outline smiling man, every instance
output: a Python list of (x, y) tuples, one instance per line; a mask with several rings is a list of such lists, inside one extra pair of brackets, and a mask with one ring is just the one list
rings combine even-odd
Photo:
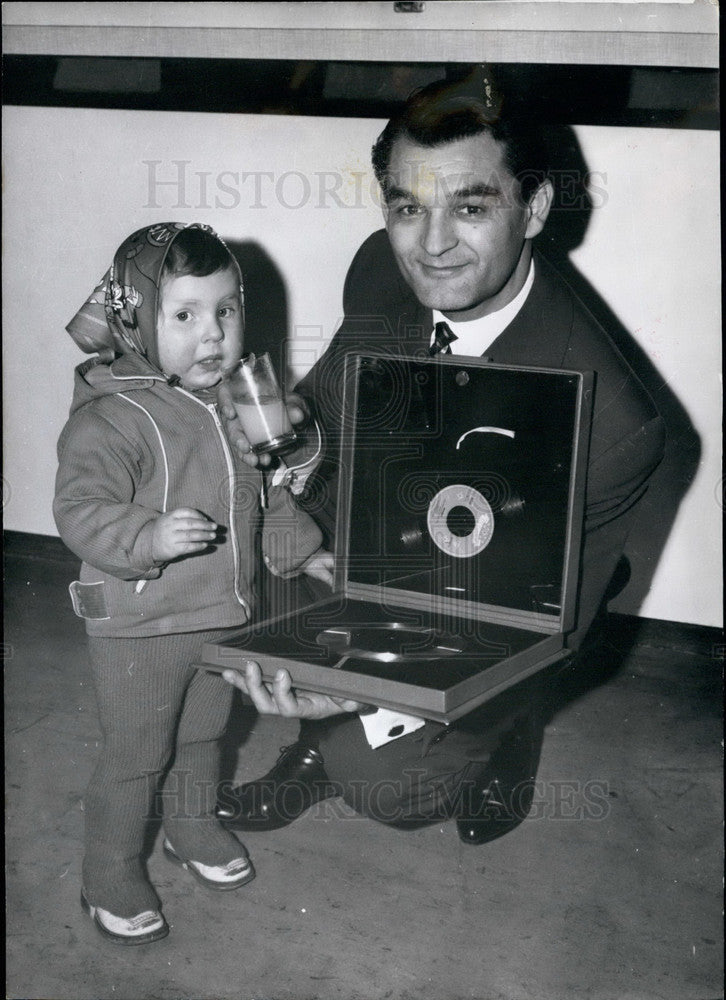
[[(436, 83), (416, 93), (384, 130), (373, 149), (373, 165), (382, 190), (385, 230), (371, 235), (358, 252), (348, 273), (344, 293), (345, 319), (326, 352), (298, 388), (333, 441), (339, 426), (343, 356), (350, 349), (408, 354), (445, 352), (485, 358), (496, 363), (595, 372), (594, 408), (587, 481), (585, 530), (575, 632), (567, 638), (570, 649), (577, 650), (601, 606), (630, 529), (633, 512), (663, 454), (663, 424), (651, 400), (608, 336), (545, 258), (533, 252), (532, 240), (543, 230), (553, 202), (553, 188), (538, 125), (494, 98), (486, 81), (479, 85)], [(287, 748), (266, 778), (239, 787), (220, 804), (220, 813), (233, 827), (270, 830), (289, 823), (314, 801), (338, 793), (357, 811), (382, 822), (405, 827), (454, 817), (463, 843), (482, 844), (516, 827), (530, 811), (547, 710), (540, 680), (526, 681), (449, 727), (407, 718), (399, 737), (374, 748), (376, 720), (324, 696), (293, 690), (287, 673), (280, 670), (273, 685), (264, 685), (254, 664), (245, 678), (227, 677), (251, 695), (260, 712), (326, 721), (302, 723), (299, 742)], [(336, 466), (333, 447), (318, 472), (317, 496), (335, 497)], [(332, 535), (336, 511), (330, 500), (314, 513)]]
[(505, 147), (488, 132), (427, 149), (407, 138), (400, 137), (391, 148), (390, 161), (382, 163), (381, 174), (386, 228), (400, 271), (421, 304), (444, 313), (450, 321), (467, 322), (494, 313), (513, 300), (526, 282), (531, 260), (531, 241), (543, 228), (552, 200), (552, 185), (546, 178), (525, 202), (518, 183), (505, 162)]

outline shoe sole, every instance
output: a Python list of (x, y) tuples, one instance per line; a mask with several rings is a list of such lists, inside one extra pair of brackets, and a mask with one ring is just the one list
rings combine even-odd
[(164, 843), (163, 852), (167, 860), (189, 872), (201, 885), (214, 891), (230, 891), (238, 889), (247, 884), (255, 878), (256, 874), (252, 863), (248, 861), (250, 870), (247, 874), (232, 882), (224, 883), (218, 883), (203, 876), (194, 866), (191, 862), (186, 861), (176, 854), (171, 847)]
[(105, 939), (111, 943), (123, 946), (134, 946), (152, 943), (166, 937), (169, 933), (169, 926), (164, 922), (162, 926), (156, 930), (143, 935), (127, 936), (113, 933), (99, 920), (96, 914), (96, 908), (89, 903), (82, 891), (80, 901), (82, 909), (92, 920), (96, 928)]

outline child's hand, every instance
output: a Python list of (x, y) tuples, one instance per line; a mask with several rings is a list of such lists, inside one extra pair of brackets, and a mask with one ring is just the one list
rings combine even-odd
[(169, 561), (185, 555), (201, 551), (216, 539), (218, 526), (199, 511), (191, 508), (180, 508), (161, 515), (154, 523), (152, 538), (152, 555), (155, 562), (160, 563)]

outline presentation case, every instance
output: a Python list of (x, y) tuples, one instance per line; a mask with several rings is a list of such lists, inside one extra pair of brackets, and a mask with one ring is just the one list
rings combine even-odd
[(495, 365), (463, 356), (405, 357), (373, 352), (346, 356), (341, 412), (334, 589), (330, 597), (287, 615), (254, 624), (225, 642), (205, 645), (202, 667), (209, 670), (242, 669), (250, 658), (258, 662), (269, 680), (281, 665), (288, 669), (296, 686), (449, 723), (563, 656), (565, 636), (574, 626), (593, 377), (579, 372)]

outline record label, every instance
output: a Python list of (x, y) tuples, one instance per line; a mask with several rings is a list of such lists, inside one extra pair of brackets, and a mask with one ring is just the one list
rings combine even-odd
[(455, 558), (469, 558), (481, 552), (489, 543), (493, 535), (494, 527), (494, 518), (491, 506), (483, 495), (469, 485), (455, 484), (444, 487), (436, 494), (430, 504), (427, 515), (427, 527), (434, 544), (444, 553)]

